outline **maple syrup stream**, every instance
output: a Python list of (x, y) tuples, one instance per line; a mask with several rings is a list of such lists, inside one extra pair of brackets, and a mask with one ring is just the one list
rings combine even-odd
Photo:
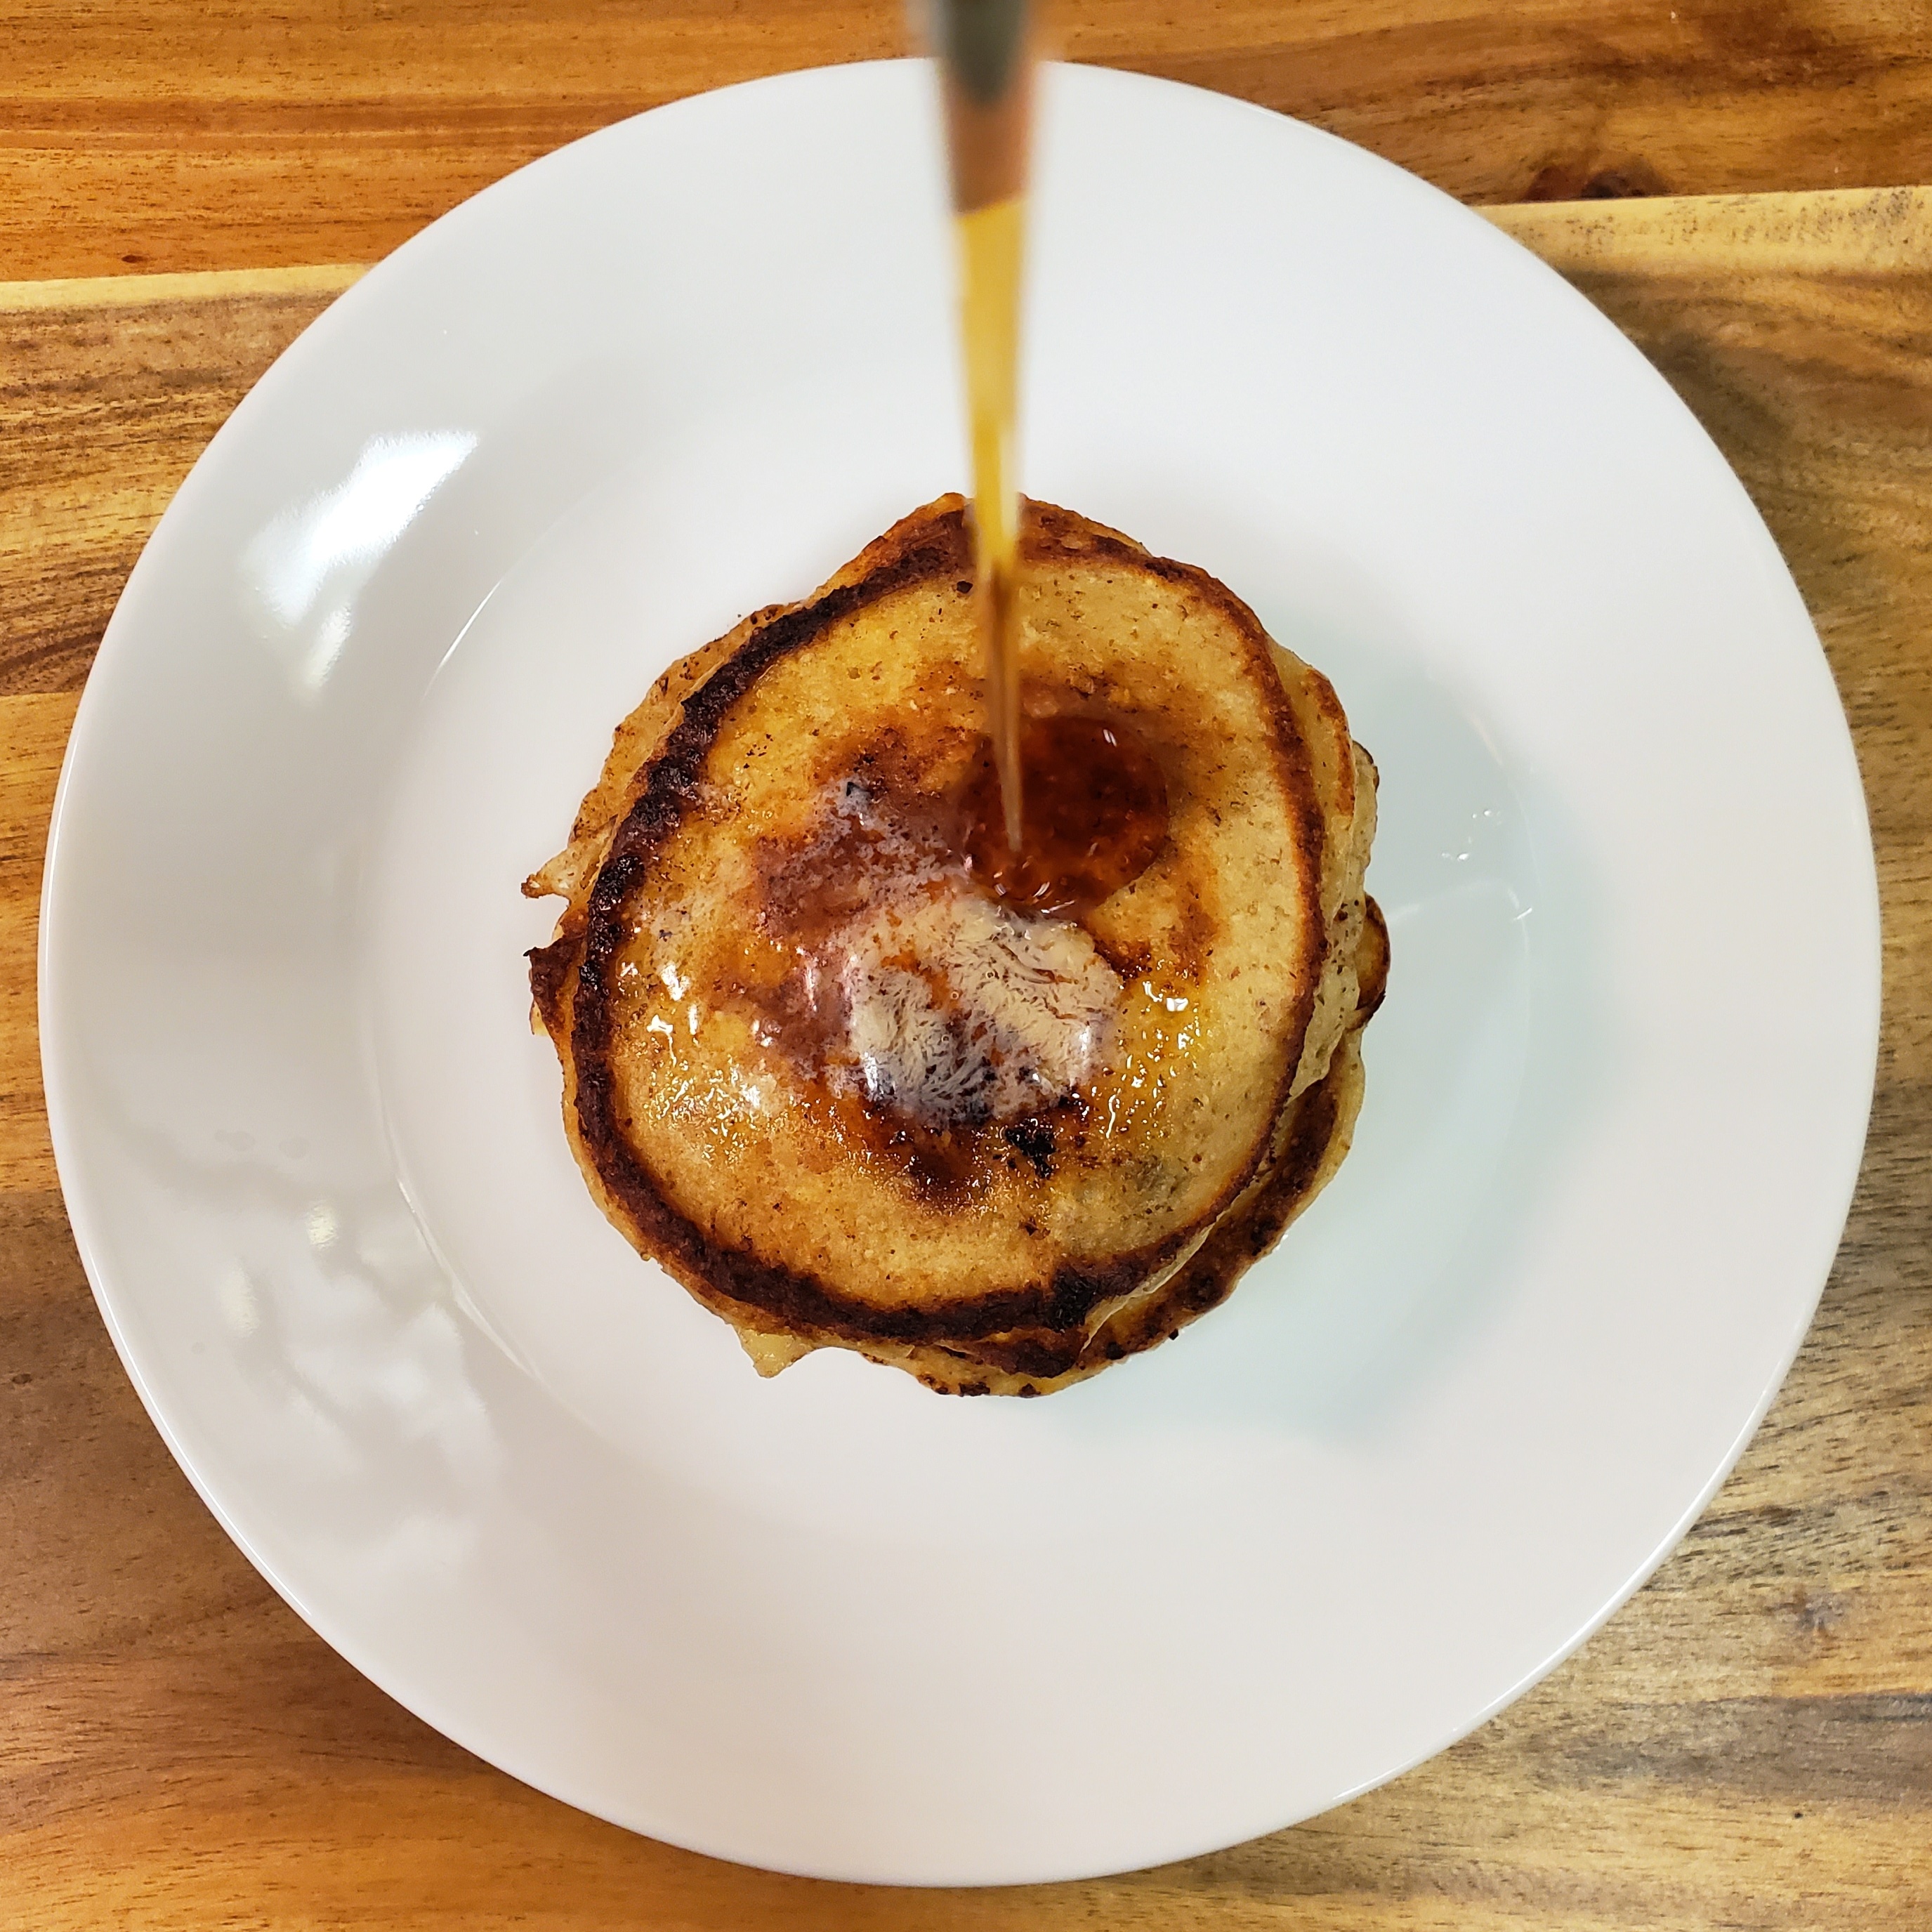
[(1006, 837), (1016, 850), (1024, 847), (1024, 778), (1019, 762), (1017, 611), (1018, 495), (1015, 465), (1019, 291), (1024, 220), (1024, 199), (1016, 194), (957, 214), (962, 323), (974, 492), (975, 591), (986, 658), (989, 735), (995, 749)]
[(1016, 469), (1020, 304), (1033, 76), (1028, 0), (936, 0), (932, 19), (940, 62), (955, 208), (960, 315), (973, 476), (976, 605), (986, 652), (989, 735), (994, 745), (1007, 842), (1016, 851), (1023, 847), (1024, 781), (1019, 761), (1016, 610), (1019, 500)]
[(940, 66), (955, 211), (962, 330), (974, 488), (974, 596), (986, 657), (988, 736), (997, 784), (976, 784), (969, 799), (968, 859), (994, 895), (1036, 914), (1093, 904), (1144, 869), (1167, 833), (1167, 799), (1160, 770), (1144, 742), (1123, 722), (1067, 717), (1023, 720), (1018, 672), (1019, 522), (1017, 420), (1022, 287), (1034, 71), (1028, 0), (936, 0), (932, 16)]

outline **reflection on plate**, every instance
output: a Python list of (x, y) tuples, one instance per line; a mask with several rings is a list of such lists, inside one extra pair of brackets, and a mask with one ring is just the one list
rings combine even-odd
[(549, 920), (515, 887), (560, 842), (608, 731), (666, 662), (764, 602), (797, 596), (902, 512), (961, 480), (940, 178), (922, 71), (897, 63), (787, 77), (677, 105), (570, 147), (457, 210), (346, 295), (264, 380), (190, 477), (129, 583), (83, 704), (58, 805), (44, 929), (42, 1009), (56, 1152), (89, 1272), (124, 1359), (176, 1454), (236, 1539), (315, 1628), (377, 1682), (464, 1744), (569, 1802), (683, 1845), (795, 1870), (884, 1881), (1021, 1881), (1142, 1865), (1243, 1838), (1329, 1806), (1442, 1747), (1536, 1678), (1636, 1586), (1689, 1522), (1748, 1437), (1807, 1325), (1849, 1201), (1868, 1101), (1877, 1015), (1876, 896), (1857, 775), (1829, 677), (1798, 597), (1739, 486), (1663, 382), (1579, 297), (1475, 216), (1346, 145), (1221, 98), (1114, 73), (1058, 69), (1047, 82), (1024, 471), (1029, 488), (1213, 571), (1334, 679), (1384, 778), (1372, 887), (1390, 916), (1396, 962), (1356, 1149), (1335, 1184), (1226, 1309), (1167, 1347), (1041, 1403), (945, 1401), (841, 1354), (759, 1382), (728, 1330), (634, 1257), (589, 1202), (556, 1124), (554, 1060), (528, 1030), (520, 956)]

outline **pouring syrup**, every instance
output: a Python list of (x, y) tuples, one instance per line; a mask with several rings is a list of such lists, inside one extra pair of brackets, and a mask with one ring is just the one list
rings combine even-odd
[(1159, 769), (1144, 740), (1122, 722), (1109, 727), (1085, 717), (1023, 718), (1019, 688), (1020, 500), (1017, 475), (1019, 337), (1034, 64), (1028, 0), (935, 0), (933, 16), (940, 61), (953, 194), (962, 334), (974, 485), (974, 599), (986, 666), (987, 729), (995, 785), (976, 784), (968, 802), (970, 861), (986, 886), (1021, 909), (1043, 914), (1091, 906), (1143, 871), (1167, 834), (1167, 796)]
[(1034, 72), (1028, 0), (938, 0), (934, 13), (951, 164), (968, 424), (973, 470), (976, 607), (986, 656), (988, 720), (1008, 845), (1016, 852), (1024, 847), (1024, 778), (1020, 764), (1017, 611), (1019, 505), (1016, 470), (1020, 310)]

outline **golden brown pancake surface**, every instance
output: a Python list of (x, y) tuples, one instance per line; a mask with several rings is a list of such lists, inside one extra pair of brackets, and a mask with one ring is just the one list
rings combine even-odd
[(904, 520), (804, 604), (764, 612), (671, 670), (623, 728), (565, 852), (526, 885), (568, 898), (554, 943), (531, 956), (538, 1012), (563, 1064), (566, 1128), (596, 1197), (633, 1242), (736, 1325), (762, 1369), (826, 1343), (855, 1347), (951, 1390), (1037, 1393), (1150, 1344), (1220, 1298), (1346, 1151), (1360, 1086), (1352, 1030), (1371, 1006), (1384, 952), (1360, 886), (1373, 819), (1373, 776), (1324, 680), (1272, 645), (1246, 607), (1213, 580), (1062, 510), (1030, 506), (1021, 666), (1036, 811), (1070, 832), (1046, 878), (986, 844), (989, 763), (963, 508), (948, 498)]

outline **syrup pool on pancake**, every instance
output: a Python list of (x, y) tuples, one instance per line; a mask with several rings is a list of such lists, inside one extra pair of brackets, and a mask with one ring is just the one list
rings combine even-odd
[[(1020, 735), (1030, 810), (1027, 848), (1016, 856), (1007, 840), (993, 748), (983, 738), (966, 760), (963, 782), (928, 790), (903, 758), (871, 750), (824, 785), (804, 836), (758, 841), (749, 852), (754, 940), (712, 965), (665, 958), (656, 975), (665, 998), (635, 974), (636, 998), (652, 1005), (642, 1031), (665, 1054), (712, 1015), (740, 1016), (754, 1047), (783, 1056), (807, 1090), (822, 1090), (847, 1138), (904, 1165), (929, 1189), (962, 1192), (980, 1168), (958, 1137), (986, 1126), (1002, 1128), (1014, 1153), (1042, 1168), (1054, 1152), (1056, 1124), (1084, 1133), (1086, 1088), (1128, 1034), (1144, 1066), (1138, 1090), (1156, 1102), (1164, 1062), (1188, 1045), (1188, 1022), (1147, 1027), (1150, 1010), (1165, 1021), (1186, 1013), (1189, 1001), (1106, 956), (1081, 918), (1145, 871), (1168, 836), (1166, 786), (1154, 753), (1125, 719), (1058, 712), (1028, 718)], [(740, 1083), (740, 1103), (762, 1104), (776, 1084)], [(1118, 1097), (1096, 1131), (1119, 1130)], [(689, 1096), (715, 1121), (715, 1094)]]

